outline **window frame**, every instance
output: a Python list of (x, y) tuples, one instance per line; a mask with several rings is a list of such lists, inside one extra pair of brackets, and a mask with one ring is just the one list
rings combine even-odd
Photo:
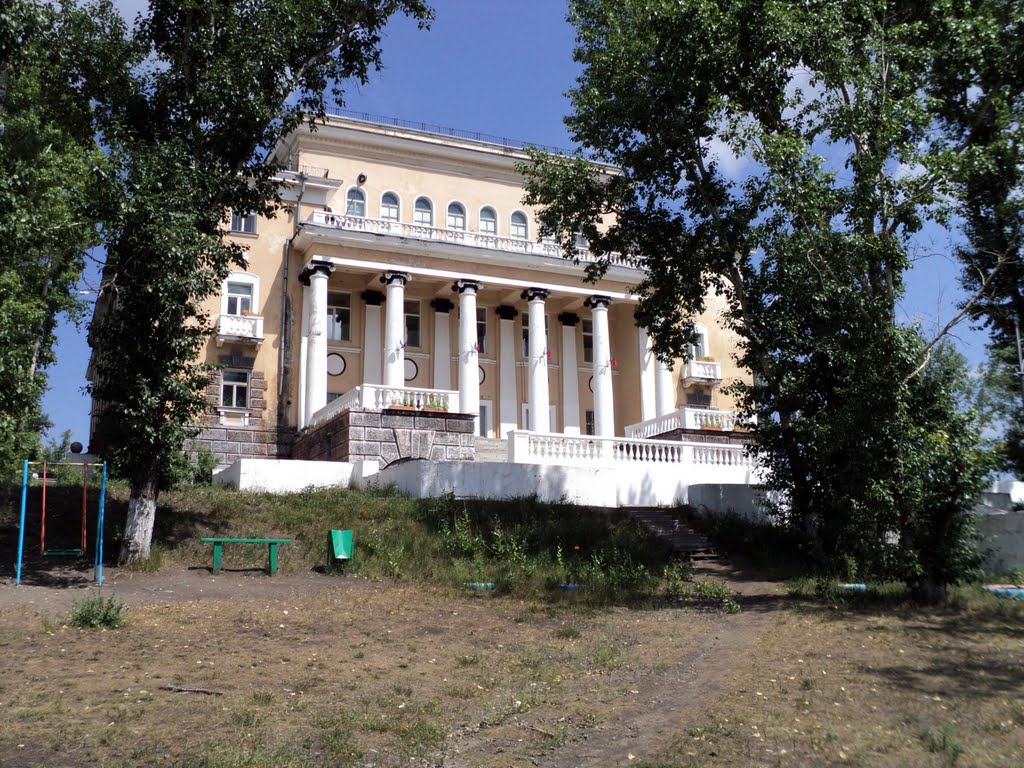
[[(520, 240), (529, 240), (529, 218), (525, 212), (521, 210), (511, 212), (509, 220), (510, 225), (509, 234), (509, 238)], [(522, 217), (523, 223), (519, 224), (515, 221), (517, 216)], [(523, 234), (517, 234), (517, 228), (521, 226)]]
[[(243, 369), (231, 368), (221, 369), (220, 408), (235, 411), (243, 411), (248, 410), (250, 401), (249, 394), (251, 387), (251, 371)], [(244, 381), (238, 381), (230, 382), (226, 381), (226, 374), (236, 374), (244, 378)], [(225, 393), (230, 386), (232, 394), (231, 403), (225, 403)], [(237, 403), (239, 387), (244, 395), (244, 403), (240, 405)]]
[[(327, 302), (326, 335), (328, 342), (336, 342), (343, 343), (352, 341), (352, 295), (350, 291), (334, 290), (329, 290)], [(331, 309), (346, 309), (348, 313), (347, 322), (340, 324), (336, 322), (336, 312), (333, 318)], [(348, 301), (347, 306), (332, 303), (332, 297), (345, 296)], [(347, 332), (336, 337), (334, 333), (339, 327)]]
[[(498, 215), (496, 209), (492, 206), (486, 205), (481, 207), (478, 213), (478, 229), (480, 233), (489, 236), (498, 237), (499, 235)], [(485, 211), (489, 211), (493, 215), (493, 219), (489, 220), (493, 222), (493, 231), (485, 231), (483, 224), (484, 220), (485, 220), (483, 215)]]
[[(387, 190), (381, 194), (379, 205), (380, 219), (386, 221), (397, 223), (401, 221), (401, 198), (399, 194), (391, 190)], [(394, 209), (395, 207), (395, 215), (393, 219), (385, 215), (385, 205), (384, 198), (389, 195), (393, 196), (395, 200)]]
[(241, 283), (248, 284), (251, 288), (252, 293), (251, 298), (250, 315), (259, 315), (260, 300), (259, 291), (259, 277), (247, 272), (233, 271), (224, 280), (221, 287), (221, 297), (220, 314), (239, 317), (246, 316), (241, 313), (229, 313), (229, 294), (228, 289), (229, 283)]
[[(365, 218), (367, 210), (367, 197), (365, 191), (361, 188), (357, 186), (353, 186), (347, 190), (345, 200), (345, 215), (361, 218)], [(361, 212), (356, 213), (352, 212), (353, 194), (358, 195), (361, 208)]]
[[(432, 200), (429, 197), (420, 195), (414, 200), (413, 219), (413, 224), (430, 227), (434, 227), (434, 208)], [(427, 204), (427, 212), (430, 218), (425, 222), (420, 220), (420, 216), (422, 212), (418, 205), (421, 201)]]
[[(423, 317), (422, 312), (422, 301), (418, 298), (410, 298), (406, 297), (403, 301), (403, 328), (405, 336), (404, 340), (408, 348), (421, 349), (423, 328), (422, 321)], [(410, 316), (417, 319), (415, 335), (416, 334), (415, 344), (410, 338), (409, 320)], [(410, 307), (415, 304), (415, 312), (410, 312)]]
[[(488, 308), (477, 305), (476, 310), (476, 323), (478, 350), (478, 354), (488, 354)], [(481, 335), (481, 325), (483, 329), (483, 333)]]
[(697, 345), (688, 345), (688, 348), (691, 353), (691, 361), (697, 361), (701, 357), (711, 357), (707, 327), (702, 324), (696, 323), (694, 325), (695, 332), (698, 337), (698, 341)]
[(581, 346), (583, 361), (585, 363), (592, 364), (594, 360), (593, 325), (593, 319), (581, 318)]
[[(454, 231), (467, 231), (468, 219), (467, 211), (465, 205), (455, 199), (448, 203), (446, 210), (445, 228)], [(452, 221), (453, 215), (457, 218), (461, 216), (461, 226), (453, 226)], [(453, 206), (460, 210), (461, 214), (453, 214), (452, 211)]]
[(230, 216), (229, 229), (230, 233), (235, 234), (257, 235), (257, 214), (254, 212), (245, 214), (239, 213), (232, 209)]

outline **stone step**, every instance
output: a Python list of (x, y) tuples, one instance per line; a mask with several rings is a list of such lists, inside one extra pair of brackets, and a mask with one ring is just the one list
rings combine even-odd
[(643, 525), (667, 542), (675, 553), (693, 559), (716, 559), (723, 556), (705, 536), (689, 528), (661, 509), (646, 507), (624, 507), (623, 511), (633, 520)]

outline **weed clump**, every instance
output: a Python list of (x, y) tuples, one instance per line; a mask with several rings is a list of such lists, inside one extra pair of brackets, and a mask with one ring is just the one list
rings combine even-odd
[(68, 626), (80, 628), (100, 628), (115, 629), (123, 625), (125, 621), (125, 603), (118, 601), (112, 596), (105, 600), (101, 595), (97, 594), (92, 596), (76, 600), (72, 608), (68, 621)]

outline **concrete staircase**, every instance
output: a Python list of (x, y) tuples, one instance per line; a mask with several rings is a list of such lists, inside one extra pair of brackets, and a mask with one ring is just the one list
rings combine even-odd
[(478, 436), (475, 439), (475, 462), (502, 463), (506, 463), (508, 451), (507, 445), (507, 441), (496, 439), (485, 438)]
[(723, 556), (706, 537), (684, 525), (660, 508), (648, 507), (622, 507), (623, 511), (633, 520), (645, 526), (670, 544), (674, 553), (695, 560), (719, 559)]

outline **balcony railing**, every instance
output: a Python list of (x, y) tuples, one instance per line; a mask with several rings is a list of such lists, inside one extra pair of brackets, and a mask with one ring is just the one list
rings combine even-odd
[(680, 429), (733, 431), (737, 428), (737, 415), (733, 412), (689, 407), (685, 407), (674, 412), (626, 427), (625, 432), (627, 437), (638, 439), (648, 439)]
[(689, 362), (684, 366), (683, 375), (683, 380), (684, 384), (698, 383), (709, 384), (719, 384), (722, 380), (721, 364), (716, 362), (708, 361), (694, 360)]
[(691, 467), (697, 472), (715, 471), (716, 481), (748, 482), (756, 464), (745, 446), (618, 438), (605, 438), (590, 436), (571, 436), (515, 430), (509, 434), (508, 455), (510, 463), (562, 466), (648, 466), (659, 465)]
[[(556, 242), (538, 241), (508, 237), (502, 237), (464, 230), (458, 230), (379, 219), (375, 219), (320, 211), (314, 211), (308, 221), (315, 225), (356, 232), (364, 232), (381, 235), (391, 235), (415, 240), (449, 243), (504, 252), (558, 259), (562, 259), (562, 251)], [(640, 269), (631, 259), (614, 253), (608, 260), (612, 265), (632, 269)], [(596, 261), (586, 248), (579, 248), (576, 255), (580, 262), (588, 263)]]
[(340, 396), (312, 415), (307, 426), (313, 426), (327, 421), (337, 414), (352, 410), (366, 410), (379, 411), (387, 409), (450, 413), (459, 413), (459, 393), (455, 391), (363, 384)]
[(218, 347), (226, 341), (245, 341), (260, 344), (264, 338), (264, 317), (256, 315), (246, 315), (245, 316), (221, 314), (217, 324)]

